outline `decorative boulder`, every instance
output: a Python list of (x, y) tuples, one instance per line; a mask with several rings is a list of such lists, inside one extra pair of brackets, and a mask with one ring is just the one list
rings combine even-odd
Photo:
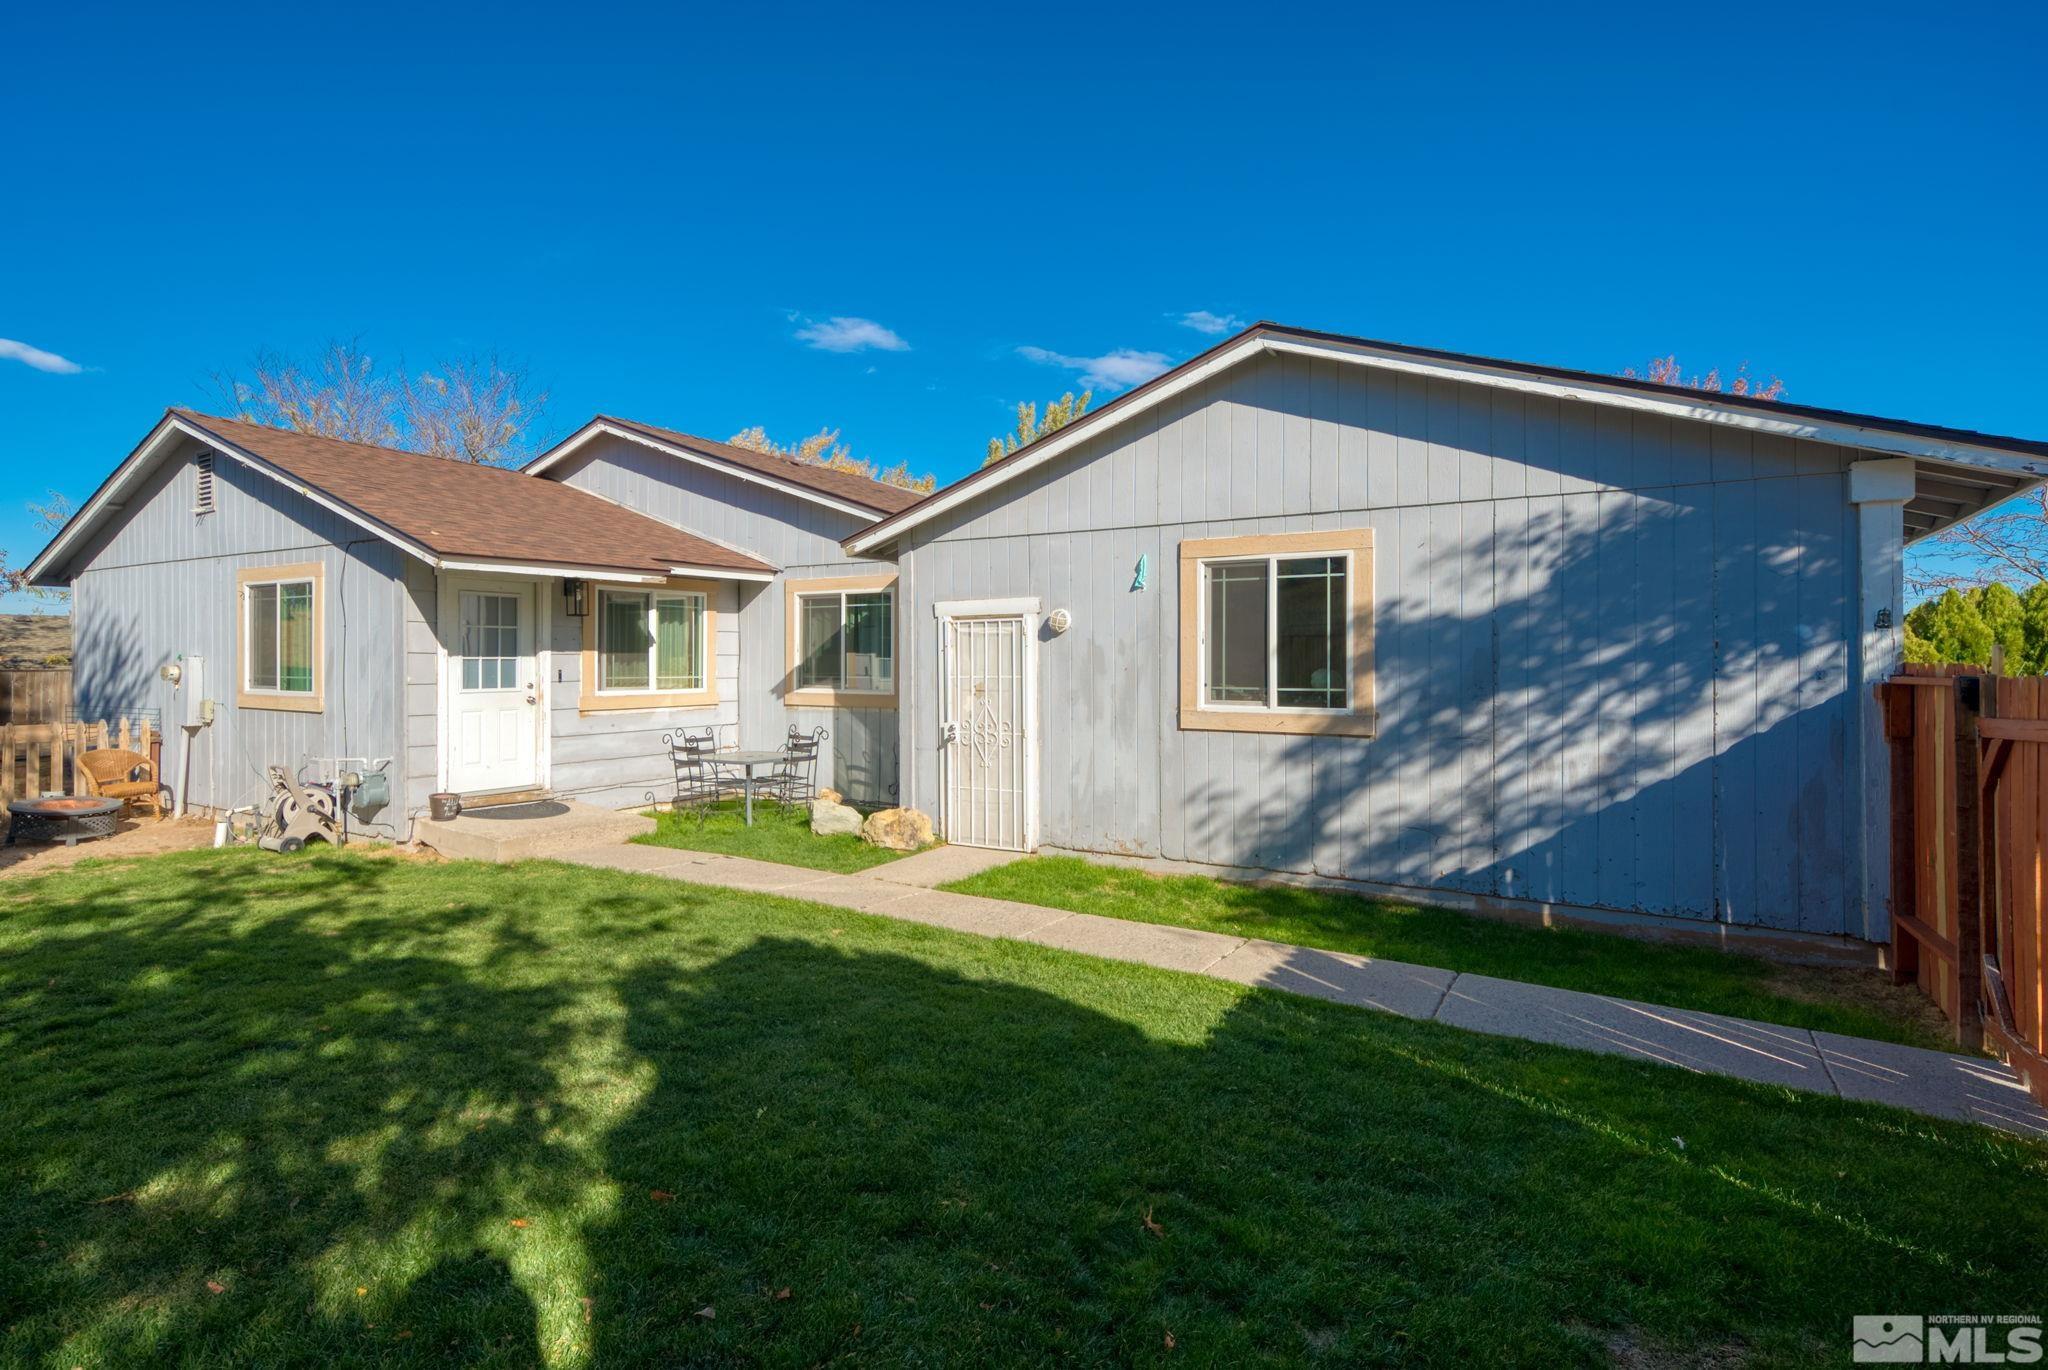
[(826, 799), (822, 795), (811, 804), (810, 819), (811, 832), (819, 836), (861, 835), (863, 830), (862, 815), (856, 810), (837, 801)]
[(835, 804), (844, 804), (844, 798), (842, 794), (836, 790), (828, 787), (820, 787), (817, 791), (817, 798)]
[(931, 821), (928, 816), (915, 809), (893, 808), (876, 812), (868, 817), (861, 831), (862, 839), (870, 844), (898, 851), (916, 851), (933, 843), (934, 835)]

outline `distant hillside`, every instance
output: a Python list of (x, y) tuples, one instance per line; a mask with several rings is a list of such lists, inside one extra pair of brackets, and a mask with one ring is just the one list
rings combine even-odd
[(0, 614), (0, 669), (26, 669), (70, 665), (72, 650), (72, 625), (68, 615)]

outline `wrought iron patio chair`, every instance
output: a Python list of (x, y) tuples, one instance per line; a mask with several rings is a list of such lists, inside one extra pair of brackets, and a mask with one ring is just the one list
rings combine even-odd
[(830, 736), (822, 726), (805, 735), (792, 724), (782, 750), (782, 759), (757, 790), (784, 805), (811, 802), (816, 796), (816, 773), (821, 745)]
[(675, 776), (675, 791), (670, 805), (675, 812), (694, 810), (702, 821), (711, 806), (730, 793), (730, 786), (716, 760), (716, 730), (706, 728), (701, 730), (681, 730), (663, 735), (663, 741), (669, 750)]

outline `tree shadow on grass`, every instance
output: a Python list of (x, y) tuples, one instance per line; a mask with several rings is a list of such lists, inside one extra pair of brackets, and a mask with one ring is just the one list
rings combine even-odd
[[(626, 1364), (1130, 1360), (1164, 1353), (1167, 1334), (1193, 1360), (1489, 1363), (1597, 1361), (1605, 1344), (1580, 1326), (1624, 1328), (1652, 1345), (1739, 1337), (1796, 1360), (1860, 1309), (2023, 1304), (2043, 1273), (2031, 1236), (2048, 1217), (2040, 1153), (1964, 1129), (1398, 1020), (1270, 993), (668, 882), (541, 866), (513, 869), (207, 857), (153, 862), (147, 883), (88, 872), (0, 894), (0, 1047), (10, 1067), (0, 1151), (0, 1361), (75, 1364)], [(1926, 1201), (1901, 1208), (1883, 1159), (1923, 1177)]]
[[(1625, 1326), (1652, 1345), (1762, 1337), (1798, 1360), (1871, 1298), (1918, 1306), (1973, 1264), (2013, 1298), (2042, 1267), (2010, 1230), (1987, 1219), (1958, 1227), (1885, 1211), (1886, 1187), (1842, 1172), (1864, 1148), (1914, 1147), (1890, 1117), (1757, 1089), (1754, 1111), (1728, 1108), (1745, 1087), (1489, 1039), (1264, 992), (1222, 1006), (1202, 981), (1083, 961), (1073, 996), (997, 977), (1031, 954), (993, 949), (991, 978), (961, 976), (909, 955), (842, 951), (807, 940), (765, 938), (696, 970), (643, 963), (621, 982), (630, 1048), (653, 1067), (656, 1085), (605, 1148), (623, 1199), (590, 1242), (599, 1262), (595, 1346), (602, 1362), (909, 1360), (1126, 1361), (1177, 1349), (1206, 1362), (1568, 1363), (1606, 1358), (1589, 1326)], [(1122, 1011), (1141, 1000), (1166, 1010), (1141, 1028)], [(1559, 1069), (1588, 1076), (1558, 1099)], [(1713, 1159), (1696, 1159), (1670, 1140), (1681, 1133)], [(2029, 1203), (2044, 1204), (2037, 1156)]]
[(0, 1146), (14, 1180), (0, 1317), (12, 1355), (65, 1354), (65, 1363), (136, 1364), (177, 1356), (263, 1363), (321, 1363), (422, 1337), (407, 1318), (453, 1327), (487, 1360), (532, 1364), (535, 1310), (507, 1277), (519, 1215), (576, 1211), (589, 1201), (587, 1168), (577, 1163), (578, 1107), (562, 1084), (580, 1032), (565, 991), (512, 974), (536, 954), (535, 940), (498, 909), (458, 899), (427, 907), (384, 898), (391, 862), (245, 863), (163, 867), (145, 890), (122, 885), (40, 908), (27, 885), (9, 915), (48, 923), (47, 935), (0, 958), (0, 1046), (20, 1075), (10, 1091), (10, 1135)]

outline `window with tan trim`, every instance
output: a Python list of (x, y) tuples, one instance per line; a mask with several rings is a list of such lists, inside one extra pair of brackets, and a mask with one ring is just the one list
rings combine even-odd
[(892, 574), (785, 581), (786, 646), (785, 667), (785, 704), (806, 707), (894, 708), (896, 704), (896, 576)]
[(582, 619), (580, 712), (700, 707), (717, 704), (715, 583), (677, 579), (656, 587), (593, 587), (591, 612)]
[(1369, 736), (1376, 731), (1372, 633), (1373, 545), (1371, 529), (1186, 540), (1180, 546), (1180, 726), (1184, 729)]
[(237, 704), (239, 708), (303, 712), (324, 711), (324, 566), (318, 562), (246, 568), (237, 571)]

